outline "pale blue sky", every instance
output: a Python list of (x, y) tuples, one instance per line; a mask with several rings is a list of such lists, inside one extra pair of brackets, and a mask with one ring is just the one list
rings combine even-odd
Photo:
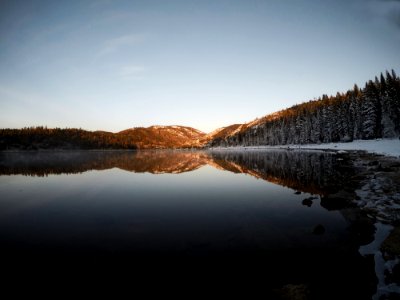
[(92, 130), (101, 129), (115, 132), (137, 126), (164, 125), (187, 125), (208, 132), (218, 127), (245, 122), (321, 95), (345, 91), (356, 83), (360, 85), (387, 69), (400, 73), (400, 1), (380, 0), (336, 0), (318, 1), (284, 0), (266, 1), (257, 0), (137, 1), (36, 1), (2, 0), (0, 4), (0, 127), (20, 128), (25, 126), (76, 127)]

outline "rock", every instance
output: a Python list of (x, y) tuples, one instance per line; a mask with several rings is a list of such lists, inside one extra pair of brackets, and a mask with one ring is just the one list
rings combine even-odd
[(302, 201), (302, 205), (309, 207), (311, 207), (313, 203), (312, 199), (308, 198), (307, 198)]
[(396, 226), (392, 231), (390, 234), (382, 244), (381, 249), (382, 251), (386, 252), (391, 255), (393, 255), (400, 256), (400, 226)]

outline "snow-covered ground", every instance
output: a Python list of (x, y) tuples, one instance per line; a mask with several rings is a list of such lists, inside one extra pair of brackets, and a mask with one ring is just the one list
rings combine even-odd
[(398, 257), (392, 260), (385, 258), (381, 250), (382, 243), (383, 243), (393, 229), (393, 226), (387, 224), (377, 223), (375, 224), (376, 230), (374, 240), (370, 244), (362, 246), (359, 249), (360, 254), (364, 256), (370, 255), (374, 255), (375, 267), (375, 271), (378, 281), (376, 294), (372, 298), (373, 300), (377, 299), (381, 299), (382, 296), (387, 296), (391, 293), (400, 293), (400, 287), (397, 283), (393, 282), (387, 282), (385, 274), (393, 272), (393, 268), (400, 262)]
[[(352, 142), (346, 143), (334, 143), (320, 144), (300, 145), (300, 148), (311, 149), (323, 149), (346, 150), (364, 150), (369, 152), (391, 156), (400, 157), (400, 139), (376, 139), (374, 140), (357, 140)], [(290, 146), (290, 148), (299, 148), (299, 146)]]
[(344, 143), (331, 143), (317, 144), (295, 145), (268, 146), (258, 146), (236, 147), (224, 147), (210, 148), (213, 150), (247, 150), (270, 149), (316, 149), (349, 150), (362, 150), (367, 151), (373, 153), (381, 154), (389, 156), (400, 157), (400, 139), (377, 139), (373, 140), (356, 140), (352, 142)]

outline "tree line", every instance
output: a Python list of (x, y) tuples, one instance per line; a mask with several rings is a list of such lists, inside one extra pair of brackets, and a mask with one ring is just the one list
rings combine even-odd
[(136, 144), (132, 142), (129, 138), (116, 134), (110, 132), (98, 131), (93, 132), (80, 129), (67, 129), (56, 128), (52, 129), (45, 127), (28, 127), (21, 129), (0, 129), (0, 150), (27, 150), (50, 149), (137, 149)]
[(338, 93), (334, 96), (324, 95), (318, 99), (294, 106), (263, 118), (254, 125), (243, 126), (241, 130), (234, 135), (223, 138), (215, 139), (209, 142), (209, 146), (237, 146), (302, 144), (315, 143), (348, 142), (358, 139), (395, 138), (400, 135), (400, 80), (393, 69), (391, 72), (386, 71), (385, 75), (381, 73), (379, 78), (368, 81), (362, 89), (357, 86), (345, 93)]

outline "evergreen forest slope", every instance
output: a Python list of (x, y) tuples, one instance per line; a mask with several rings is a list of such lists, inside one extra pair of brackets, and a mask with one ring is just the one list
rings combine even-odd
[(395, 138), (400, 135), (400, 80), (392, 69), (391, 73), (382, 74), (374, 80), (369, 80), (361, 90), (357, 85), (345, 93), (338, 93), (334, 96), (322, 95), (319, 99), (300, 104), (242, 125), (232, 133), (220, 138), (214, 138), (209, 141), (208, 146), (243, 146), (300, 144), (340, 142), (348, 142), (358, 139)]

